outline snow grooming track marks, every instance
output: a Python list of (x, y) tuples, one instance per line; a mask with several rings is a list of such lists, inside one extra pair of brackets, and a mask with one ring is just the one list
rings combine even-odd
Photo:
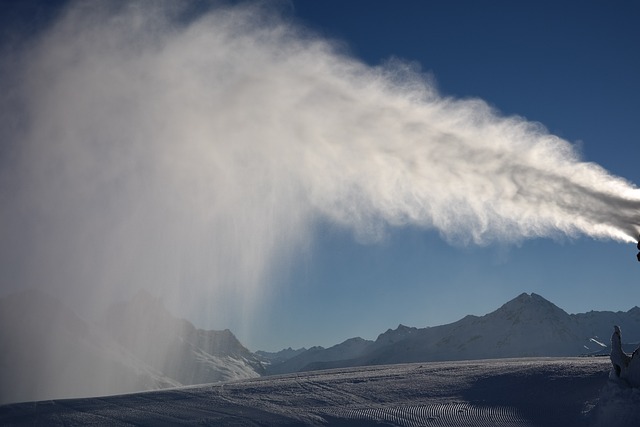
[(466, 403), (442, 404), (380, 408), (334, 410), (331, 414), (327, 413), (328, 416), (338, 418), (391, 424), (395, 426), (412, 427), (432, 426), (437, 427), (462, 426), (485, 427), (525, 427), (534, 426), (531, 422), (521, 417), (515, 409), (507, 407), (485, 407), (473, 405)]
[[(523, 358), (449, 362), (421, 363), (336, 369), (258, 378), (247, 380), (104, 397), (56, 400), (34, 403), (20, 403), (0, 406), (0, 426), (75, 426), (94, 425), (151, 427), (164, 426), (314, 426), (355, 427), (373, 425), (398, 426), (435, 426), (560, 427), (588, 425), (587, 412), (598, 399), (607, 381), (611, 364), (608, 358)], [(609, 406), (597, 411), (598, 417), (610, 421)], [(616, 424), (600, 423), (608, 427)]]

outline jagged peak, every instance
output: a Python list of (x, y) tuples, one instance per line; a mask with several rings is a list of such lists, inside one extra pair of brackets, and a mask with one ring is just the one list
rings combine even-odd
[(512, 300), (513, 301), (542, 301), (549, 302), (549, 301), (540, 295), (532, 292), (533, 293), (529, 293), (523, 292), (525, 293), (522, 293)]
[(387, 334), (396, 333), (405, 333), (413, 331), (418, 329), (416, 327), (412, 327), (406, 326), (400, 323), (396, 329), (388, 329), (383, 335)]
[(503, 307), (511, 305), (525, 305), (536, 304), (552, 306), (557, 307), (551, 302), (540, 295), (535, 293), (528, 294), (526, 293), (522, 293), (515, 298), (509, 301), (503, 305)]
[(418, 330), (416, 327), (409, 327), (401, 324), (400, 323), (396, 329), (389, 329), (385, 332), (381, 334), (377, 337), (376, 342), (389, 339), (396, 340), (414, 332)]

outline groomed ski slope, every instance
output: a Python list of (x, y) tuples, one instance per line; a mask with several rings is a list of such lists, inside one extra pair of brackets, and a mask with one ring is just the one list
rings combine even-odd
[(534, 358), (410, 364), (365, 367), (302, 373), (202, 386), (196, 386), (116, 396), (58, 400), (0, 406), (0, 426), (23, 425), (74, 426), (100, 425), (121, 426), (224, 425), (248, 426), (317, 425), (359, 426), (365, 425), (422, 426), (569, 426), (599, 424), (605, 421), (598, 419), (598, 401), (603, 389), (608, 386), (609, 358)]

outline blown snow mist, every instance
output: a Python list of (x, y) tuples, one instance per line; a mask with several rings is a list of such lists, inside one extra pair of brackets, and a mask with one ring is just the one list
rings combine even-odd
[(444, 239), (468, 243), (515, 242), (536, 236), (581, 235), (632, 242), (640, 229), (640, 193), (633, 185), (593, 164), (582, 161), (568, 142), (547, 133), (541, 125), (516, 117), (503, 117), (480, 100), (458, 100), (440, 96), (425, 75), (398, 61), (372, 68), (346, 55), (339, 48), (258, 7), (215, 8), (193, 20), (181, 6), (153, 3), (114, 4), (89, 2), (71, 5), (51, 27), (35, 38), (5, 49), (2, 61), (2, 137), (4, 154), (0, 160), (0, 253), (7, 264), (3, 281), (47, 287), (86, 304), (115, 298), (133, 288), (148, 288), (171, 300), (209, 299), (221, 311), (226, 297), (245, 300), (248, 313), (274, 275), (313, 240), (314, 225), (324, 220), (353, 231), (356, 238), (369, 243), (381, 237), (387, 227), (409, 225), (439, 230)]
[(478, 244), (565, 233), (630, 241), (638, 234), (640, 195), (632, 185), (592, 164), (581, 162), (569, 143), (547, 133), (540, 125), (515, 117), (502, 117), (480, 100), (456, 100), (439, 96), (429, 81), (399, 62), (373, 68), (341, 54), (331, 44), (310, 36), (258, 8), (218, 9), (186, 23), (178, 8), (81, 4), (67, 10), (52, 28), (4, 62), (12, 95), (2, 107), (4, 112), (12, 111), (13, 123), (4, 127), (3, 136), (15, 157), (3, 167), (2, 204), (4, 252), (28, 253), (15, 275), (28, 275), (27, 282), (76, 287), (107, 288), (135, 285), (169, 288), (184, 282), (206, 289), (232, 286), (249, 299), (272, 270), (312, 237), (314, 222), (321, 218), (351, 228), (359, 238), (370, 240), (379, 237), (386, 227), (409, 224), (438, 229), (446, 239), (467, 238)]

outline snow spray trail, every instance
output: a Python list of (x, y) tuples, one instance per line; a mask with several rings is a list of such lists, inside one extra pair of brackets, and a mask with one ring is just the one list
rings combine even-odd
[(80, 3), (69, 8), (50, 29), (3, 58), (3, 116), (2, 136), (6, 154), (2, 166), (2, 254), (15, 261), (13, 275), (23, 282), (68, 286), (122, 287), (137, 283), (171, 290), (177, 281), (208, 289), (232, 284), (246, 299), (255, 294), (272, 267), (312, 238), (312, 225), (319, 217), (352, 229), (361, 240), (376, 240), (386, 227), (410, 224), (439, 230), (446, 239), (480, 243), (564, 234), (633, 241), (640, 226), (640, 192), (631, 184), (579, 159), (571, 144), (547, 133), (541, 126), (516, 117), (502, 117), (480, 100), (457, 100), (440, 96), (427, 79), (400, 62), (372, 68), (344, 55), (334, 47), (258, 8), (217, 9), (192, 20), (177, 6), (141, 4)]
[(340, 49), (258, 7), (216, 8), (195, 18), (186, 5), (169, 2), (81, 2), (68, 7), (50, 28), (25, 42), (3, 46), (0, 74), (3, 97), (0, 103), (2, 154), (0, 158), (0, 254), (5, 261), (2, 274), (6, 282), (45, 286), (65, 293), (66, 300), (113, 297), (132, 287), (149, 287), (166, 298), (219, 301), (236, 297), (250, 304), (260, 300), (260, 289), (274, 271), (313, 238), (313, 226), (319, 219), (342, 225), (364, 241), (375, 241), (388, 226), (411, 225), (438, 230), (446, 239), (480, 243), (564, 234), (633, 241), (639, 230), (640, 194), (634, 186), (593, 164), (582, 162), (569, 143), (518, 117), (503, 117), (480, 100), (458, 100), (440, 96), (424, 75), (397, 61), (373, 68), (345, 55)]

